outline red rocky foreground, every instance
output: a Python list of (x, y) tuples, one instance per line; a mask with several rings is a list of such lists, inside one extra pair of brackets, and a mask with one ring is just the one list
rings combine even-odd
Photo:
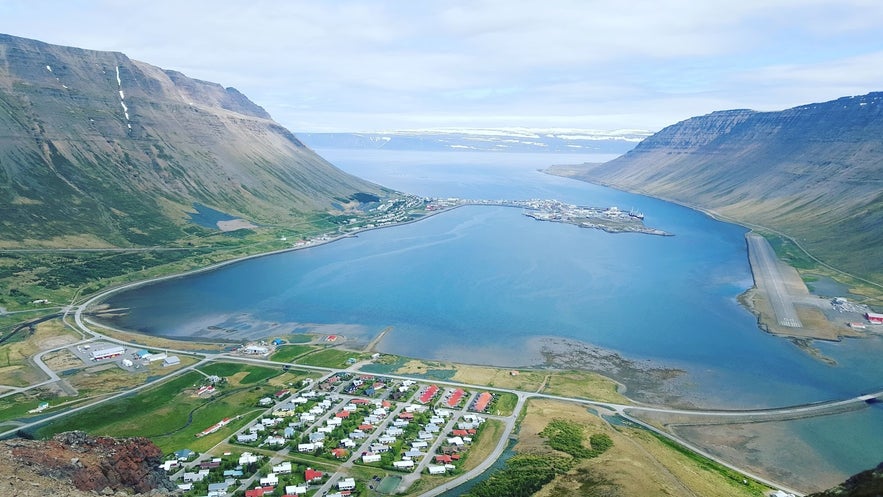
[(160, 449), (147, 438), (135, 438), (119, 439), (108, 437), (93, 437), (83, 432), (69, 432), (56, 435), (52, 440), (36, 440), (14, 439), (0, 442), (0, 457), (4, 462), (0, 467), (0, 495), (13, 495), (21, 497), (53, 495), (76, 497), (96, 494), (113, 495), (119, 493), (165, 495), (176, 489), (163, 470), (158, 468), (163, 455)]

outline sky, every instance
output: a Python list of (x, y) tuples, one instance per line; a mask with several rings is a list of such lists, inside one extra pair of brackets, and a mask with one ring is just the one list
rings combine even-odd
[(126, 53), (131, 58), (238, 89), (295, 133), (455, 128), (498, 128), (509, 127), (655, 130), (690, 117), (728, 109), (779, 110), (803, 104), (883, 90), (883, 3), (878, 0), (495, 0), (449, 1), (153, 0), (146, 2), (106, 0), (0, 0), (0, 32), (56, 44)]

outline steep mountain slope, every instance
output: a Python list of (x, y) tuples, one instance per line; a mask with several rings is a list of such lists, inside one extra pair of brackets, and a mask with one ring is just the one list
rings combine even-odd
[(195, 227), (185, 221), (194, 201), (261, 224), (288, 224), (320, 212), (344, 209), (356, 193), (386, 194), (380, 187), (343, 173), (310, 150), (260, 108), (236, 90), (135, 61), (122, 54), (57, 46), (0, 34), (0, 201), (6, 206), (0, 227), (0, 247), (64, 244), (122, 246), (156, 244), (180, 238)]
[(660, 197), (714, 211), (739, 221), (767, 226), (792, 236), (819, 258), (861, 276), (883, 282), (883, 258), (880, 251), (883, 231), (883, 93), (872, 93), (867, 95), (802, 106), (778, 112), (758, 112), (747, 110), (724, 111), (689, 119), (666, 128), (643, 141), (630, 152), (608, 163), (556, 168), (550, 172)]

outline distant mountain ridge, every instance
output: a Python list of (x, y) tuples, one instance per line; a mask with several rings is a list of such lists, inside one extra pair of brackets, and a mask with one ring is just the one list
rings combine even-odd
[(292, 224), (322, 213), (358, 208), (355, 194), (388, 195), (388, 190), (340, 171), (302, 144), (291, 132), (272, 120), (266, 111), (236, 90), (129, 59), (123, 54), (59, 46), (0, 34), (0, 198), (6, 207), (0, 230), (0, 246), (11, 247), (73, 244), (77, 246), (133, 246), (158, 244), (182, 238), (197, 227), (186, 220), (195, 202), (259, 224)]
[(425, 151), (453, 151), (571, 153), (623, 154), (652, 133), (644, 130), (615, 130), (611, 131), (556, 128), (547, 129), (529, 128), (452, 129), (408, 130), (362, 133), (298, 133), (299, 137), (311, 148), (374, 149)]
[(748, 110), (722, 111), (688, 119), (668, 127), (649, 137), (623, 156), (603, 164), (551, 168), (549, 172), (672, 200), (716, 212), (736, 220), (770, 227), (788, 234), (821, 259), (855, 274), (883, 283), (883, 260), (880, 249), (883, 238), (883, 93), (874, 93), (805, 105), (777, 112), (759, 112)]

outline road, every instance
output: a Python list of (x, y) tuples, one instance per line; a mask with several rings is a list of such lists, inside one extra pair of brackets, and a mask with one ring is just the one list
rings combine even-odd
[(778, 262), (772, 248), (764, 238), (757, 234), (749, 233), (746, 237), (748, 245), (752, 271), (754, 275), (755, 282), (759, 289), (765, 291), (779, 325), (784, 327), (801, 328), (802, 324), (797, 315), (796, 310), (789, 294), (783, 282), (783, 278), (779, 269)]
[[(715, 417), (732, 422), (783, 420), (839, 413), (849, 409), (859, 409), (865, 407), (870, 399), (883, 397), (883, 390), (846, 399), (777, 408), (742, 410), (720, 410), (680, 409), (662, 406), (621, 404), (493, 387), (494, 391), (516, 394), (518, 400), (513, 415), (502, 418), (505, 428), (492, 454), (474, 469), (452, 480), (442, 487), (426, 492), (422, 496), (429, 497), (441, 494), (446, 490), (476, 477), (492, 465), (505, 450), (518, 418), (528, 399), (537, 398), (576, 403), (608, 410), (616, 413), (624, 418), (677, 442), (704, 456), (767, 485), (799, 495), (799, 493), (734, 466), (667, 432), (660, 430), (637, 419), (635, 415), (642, 412)], [(43, 363), (42, 356), (51, 352), (101, 339), (133, 347), (140, 346), (111, 338), (91, 329), (82, 314), (88, 306), (106, 295), (102, 294), (92, 298), (77, 307), (73, 314), (76, 328), (89, 338), (78, 342), (45, 350), (35, 356), (34, 361), (50, 379), (28, 387), (13, 387), (11, 391), (2, 393), (0, 397), (29, 390), (43, 385), (61, 380), (56, 373)], [(296, 369), (315, 371), (331, 374), (348, 370), (279, 362), (251, 357), (233, 356), (222, 353), (199, 353), (169, 349), (168, 351), (182, 355), (195, 357), (200, 360), (193, 365), (176, 370), (159, 381), (183, 374), (216, 360), (233, 361), (276, 367), (289, 366)], [(46, 417), (37, 422), (28, 423), (0, 433), (0, 438), (14, 436), (18, 430), (32, 428), (50, 421), (79, 412), (152, 386), (157, 382), (151, 382), (126, 391), (104, 397), (75, 408)], [(436, 385), (462, 388), (472, 390), (485, 390), (487, 386), (448, 381), (433, 381)], [(408, 379), (426, 383), (426, 379), (402, 375), (383, 375), (390, 378), (403, 380)], [(137, 284), (132, 284), (112, 290), (117, 291)]]

